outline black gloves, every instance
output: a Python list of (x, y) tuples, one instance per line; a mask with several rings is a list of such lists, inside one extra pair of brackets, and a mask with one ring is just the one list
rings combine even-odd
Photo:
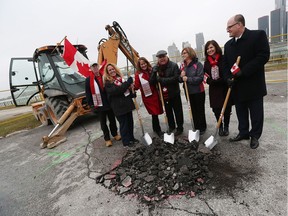
[(206, 82), (209, 86), (213, 81), (214, 80), (210, 77), (209, 76), (206, 80)]
[(152, 68), (152, 73), (157, 73), (159, 70), (159, 66), (157, 65)]
[(236, 79), (240, 77), (241, 75), (242, 77), (242, 71), (241, 70), (239, 71), (235, 74), (232, 76)]
[(234, 79), (232, 78), (228, 78), (227, 80), (227, 84), (230, 89), (234, 84)]
[(156, 78), (157, 82), (160, 82), (161, 84), (162, 78), (161, 77), (157, 75)]
[(130, 77), (127, 79), (127, 82), (130, 86), (133, 82), (133, 79), (134, 78)]

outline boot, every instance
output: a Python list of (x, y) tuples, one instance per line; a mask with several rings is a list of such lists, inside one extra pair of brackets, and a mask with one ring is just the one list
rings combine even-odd
[(227, 126), (225, 126), (223, 132), (223, 136), (228, 136), (229, 134), (229, 127)]
[(112, 141), (110, 140), (109, 140), (105, 141), (106, 148), (107, 147), (113, 146), (112, 145)]
[(219, 133), (218, 131), (219, 135), (220, 136), (224, 136), (223, 126), (221, 125), (219, 128)]
[(118, 135), (114, 136), (114, 139), (117, 141), (121, 140), (121, 136), (117, 134)]

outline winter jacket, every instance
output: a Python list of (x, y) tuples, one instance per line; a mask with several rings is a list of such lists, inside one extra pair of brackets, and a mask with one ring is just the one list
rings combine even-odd
[[(163, 66), (159, 66), (157, 65), (153, 67), (152, 72), (150, 79), (151, 84), (154, 85), (158, 85), (158, 81), (161, 85), (162, 88), (165, 87), (168, 89), (168, 98), (171, 99), (175, 97), (180, 95), (180, 91), (179, 84), (178, 80), (180, 75), (180, 70), (177, 64), (169, 60), (167, 64)], [(159, 76), (159, 78), (157, 82), (157, 80), (157, 76)]]
[(115, 115), (116, 116), (120, 116), (128, 113), (135, 109), (135, 106), (132, 99), (134, 97), (136, 97), (137, 96), (130, 91), (130, 94), (127, 96), (124, 95), (125, 91), (129, 88), (130, 85), (126, 82), (128, 81), (123, 82), (122, 85), (118, 86), (119, 85), (114, 84), (114, 82), (110, 82), (106, 81), (105, 84), (105, 89), (107, 93), (108, 97), (108, 100), (113, 111)]

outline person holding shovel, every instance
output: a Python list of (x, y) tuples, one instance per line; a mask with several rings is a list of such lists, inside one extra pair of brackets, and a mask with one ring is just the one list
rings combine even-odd
[[(263, 97), (267, 94), (264, 65), (268, 62), (270, 55), (270, 49), (266, 33), (262, 30), (250, 30), (245, 27), (245, 20), (242, 14), (237, 14), (228, 20), (226, 29), (231, 39), (224, 45), (224, 68), (225, 76), (229, 85), (233, 86), (231, 92), (235, 105), (238, 122), (239, 134), (228, 141), (235, 142), (242, 140), (250, 140), (250, 147), (255, 150), (259, 145), (259, 139), (262, 133), (264, 120), (264, 114)], [(235, 64), (236, 60), (239, 55), (241, 58), (239, 65)], [(252, 127), (249, 131), (249, 115)]]
[(135, 81), (134, 85), (135, 89), (136, 90), (140, 89), (143, 103), (144, 103), (146, 109), (149, 114), (152, 115), (152, 127), (154, 132), (160, 137), (162, 137), (163, 133), (161, 130), (161, 127), (159, 121), (158, 115), (162, 114), (163, 112), (162, 106), (159, 97), (157, 89), (155, 85), (151, 85), (149, 82), (151, 75), (152, 71), (152, 67), (148, 60), (144, 57), (140, 57), (138, 60), (137, 65), (138, 71), (136, 71), (135, 76)]
[(105, 87), (111, 107), (120, 125), (120, 133), (122, 138), (122, 142), (125, 147), (130, 147), (140, 142), (134, 138), (134, 125), (133, 116), (132, 112), (135, 108), (132, 98), (137, 95), (132, 93), (133, 84), (133, 80), (131, 76), (125, 82), (119, 68), (115, 64), (109, 63), (105, 66), (104, 73), (104, 79)]
[[(228, 90), (228, 86), (225, 79), (223, 77), (223, 61), (222, 50), (219, 45), (215, 40), (209, 40), (205, 45), (205, 49), (204, 75), (206, 78), (206, 82), (209, 86), (209, 94), (210, 106), (216, 118), (216, 122), (219, 119), (226, 95)], [(226, 107), (224, 114), (224, 128), (223, 123), (220, 125), (218, 133), (219, 133), (219, 136), (229, 136), (229, 126), (231, 110), (231, 102), (229, 102)]]
[[(152, 85), (156, 85), (159, 83), (162, 89), (162, 94), (163, 96), (165, 109), (168, 121), (169, 129), (168, 133), (172, 133), (176, 128), (175, 137), (183, 133), (183, 127), (184, 121), (182, 104), (178, 79), (180, 74), (180, 70), (177, 64), (173, 62), (169, 59), (165, 50), (161, 50), (157, 52), (156, 56), (158, 60), (157, 64), (152, 68), (152, 73), (150, 78), (150, 82)], [(174, 114), (176, 119), (177, 129), (174, 118)]]
[[(121, 136), (117, 134), (117, 128), (115, 116), (113, 110), (112, 110), (108, 101), (107, 94), (104, 88), (103, 83), (102, 77), (103, 73), (100, 73), (98, 66), (98, 64), (94, 62), (92, 62), (90, 66), (91, 72), (90, 76), (86, 78), (85, 83), (85, 90), (87, 102), (91, 109), (97, 111), (100, 119), (100, 124), (104, 135), (105, 145), (108, 147), (112, 146), (112, 142), (110, 138), (110, 131), (112, 135), (116, 141), (121, 140)], [(109, 126), (109, 129), (106, 123), (107, 117), (110, 123)]]
[(188, 92), (187, 98), (189, 95), (191, 110), (192, 110), (193, 118), (194, 125), (196, 130), (200, 130), (200, 135), (203, 135), (205, 133), (207, 126), (206, 122), (205, 109), (205, 91), (203, 81), (204, 77), (203, 66), (201, 62), (199, 62), (195, 52), (193, 48), (189, 47), (185, 47), (181, 53), (183, 59), (183, 63), (181, 67), (181, 73), (179, 78), (179, 82), (187, 82)]

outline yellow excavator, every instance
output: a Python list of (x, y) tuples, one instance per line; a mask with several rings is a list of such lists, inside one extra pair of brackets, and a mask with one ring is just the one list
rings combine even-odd
[[(12, 58), (10, 64), (10, 88), (13, 101), (16, 106), (22, 106), (31, 104), (34, 116), (44, 125), (52, 123), (54, 126), (53, 130), (47, 136), (43, 136), (41, 146), (43, 148), (54, 148), (66, 140), (65, 134), (76, 118), (91, 112), (91, 110), (86, 101), (85, 92), (85, 78), (81, 76), (70, 68), (61, 56), (64, 47), (60, 45), (55, 46), (44, 46), (36, 49), (32, 58)], [(109, 62), (117, 64), (118, 52), (119, 48), (122, 52), (135, 68), (139, 57), (138, 53), (130, 44), (125, 33), (119, 24), (114, 21), (112, 26), (108, 25), (104, 28), (108, 31), (108, 39), (100, 39), (98, 46), (98, 64), (101, 64), (105, 59)], [(77, 50), (87, 58), (87, 48), (83, 45), (73, 45)]]

